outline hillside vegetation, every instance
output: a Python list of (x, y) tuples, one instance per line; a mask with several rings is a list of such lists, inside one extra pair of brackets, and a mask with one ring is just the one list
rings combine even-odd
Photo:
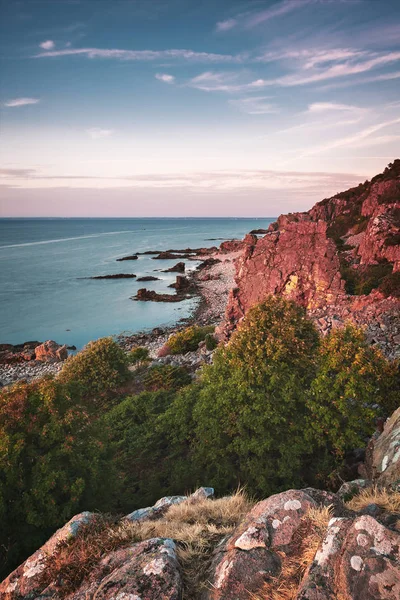
[(159, 497), (195, 488), (205, 481), (223, 495), (243, 484), (250, 495), (264, 497), (289, 487), (336, 485), (338, 474), (347, 452), (364, 445), (374, 430), (376, 417), (389, 415), (399, 404), (399, 365), (384, 358), (380, 351), (367, 344), (362, 331), (350, 326), (321, 338), (301, 307), (280, 297), (268, 296), (264, 302), (250, 310), (229, 344), (215, 350), (213, 364), (205, 367), (193, 380), (184, 369), (150, 364), (144, 354), (132, 372), (127, 369), (128, 358), (112, 340), (104, 339), (93, 343), (67, 362), (58, 379), (46, 379), (33, 383), (20, 383), (0, 391), (0, 514), (3, 524), (0, 535), (1, 565), (4, 575), (48, 538), (50, 533), (80, 510), (99, 510), (115, 513), (125, 513), (153, 503)]

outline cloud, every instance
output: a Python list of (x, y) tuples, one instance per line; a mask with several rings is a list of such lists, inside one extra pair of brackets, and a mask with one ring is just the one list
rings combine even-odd
[(277, 3), (265, 10), (253, 14), (246, 19), (245, 26), (251, 28), (274, 18), (283, 16), (293, 11), (300, 9), (309, 4), (317, 2), (315, 0), (284, 0), (281, 2)]
[[(345, 147), (351, 147), (355, 148), (366, 147), (371, 145), (375, 145), (378, 138), (369, 138), (375, 133), (383, 129), (400, 123), (400, 118), (382, 122), (381, 122), (364, 129), (353, 134), (345, 137), (330, 141), (325, 144), (308, 149), (301, 153), (300, 158), (321, 153), (333, 149)], [(388, 136), (385, 136), (387, 141)], [(390, 137), (393, 138), (392, 134)], [(380, 141), (379, 143), (384, 143)]]
[(394, 80), (400, 78), (400, 71), (392, 71), (394, 72), (384, 74), (367, 77), (355, 80), (341, 82), (337, 83), (337, 82), (320, 87), (319, 89), (323, 91), (327, 91), (333, 89), (343, 88), (351, 86), (356, 86), (361, 84), (365, 84), (372, 83), (380, 81), (389, 81)]
[(155, 78), (163, 82), (170, 84), (174, 83), (175, 79), (175, 76), (168, 74), (163, 74), (157, 73), (155, 76)]
[(114, 133), (114, 130), (109, 129), (95, 128), (91, 128), (86, 130), (86, 133), (93, 139), (100, 139), (106, 137), (108, 137)]
[(50, 40), (49, 40), (42, 42), (40, 45), (41, 48), (45, 50), (52, 50), (55, 46), (55, 45), (54, 41)]
[(230, 100), (230, 104), (238, 108), (243, 112), (251, 115), (270, 114), (275, 114), (279, 112), (276, 106), (266, 101), (270, 97), (262, 96), (252, 96), (250, 97)]
[(329, 102), (322, 102), (318, 103), (313, 103), (308, 106), (308, 113), (321, 113), (335, 111), (356, 111), (363, 110), (359, 107), (352, 105), (341, 104)]
[[(207, 193), (211, 190), (217, 192), (242, 192), (254, 190), (295, 190), (297, 194), (299, 190), (316, 191), (324, 195), (327, 188), (339, 189), (349, 187), (359, 182), (364, 176), (345, 173), (308, 172), (268, 170), (225, 170), (205, 172), (201, 171), (162, 174), (158, 173), (151, 173), (133, 176), (125, 175), (118, 177), (74, 175), (65, 174), (53, 175), (48, 176), (34, 169), (2, 169), (0, 173), (5, 172), (4, 177), (14, 182), (10, 186), (33, 189), (32, 184), (37, 188), (37, 182), (43, 180), (51, 180), (55, 182), (50, 187), (65, 187), (67, 180), (70, 189), (81, 188), (84, 184), (86, 188), (99, 189), (120, 186), (133, 189), (180, 189)], [(96, 186), (96, 179), (102, 184)]]
[(34, 55), (34, 58), (40, 58), (70, 56), (85, 56), (92, 59), (97, 58), (139, 61), (167, 60), (178, 59), (195, 62), (242, 62), (242, 55), (219, 54), (204, 52), (198, 52), (186, 49), (148, 50), (101, 49), (99, 48), (80, 48), (68, 49), (45, 52)]
[(40, 102), (39, 98), (34, 98), (25, 97), (21, 98), (18, 98), (10, 100), (4, 103), (4, 106), (9, 107), (20, 107), (22, 106), (36, 104)]
[(232, 92), (240, 91), (245, 88), (247, 84), (236, 83), (241, 75), (237, 73), (227, 72), (206, 71), (190, 79), (187, 85), (196, 89), (209, 92), (215, 91)]
[(216, 26), (216, 30), (219, 32), (227, 31), (230, 30), (236, 26), (238, 22), (237, 19), (232, 18), (217, 23)]

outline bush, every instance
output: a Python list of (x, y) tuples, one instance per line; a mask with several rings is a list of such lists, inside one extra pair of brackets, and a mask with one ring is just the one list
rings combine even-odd
[(208, 351), (212, 351), (213, 350), (217, 347), (218, 343), (214, 336), (210, 333), (208, 333), (205, 338), (205, 342), (206, 348)]
[(149, 351), (147, 348), (143, 347), (136, 347), (129, 352), (128, 357), (128, 362), (131, 364), (135, 364), (143, 362), (149, 360)]
[(172, 390), (176, 390), (191, 383), (191, 378), (186, 368), (177, 366), (167, 365), (159, 365), (149, 368), (145, 374), (144, 374), (142, 382), (146, 391)]
[[(159, 425), (160, 415), (165, 413), (172, 400), (172, 393), (164, 391), (146, 392), (126, 398), (103, 417), (103, 422), (109, 436), (109, 440), (120, 482), (114, 487), (111, 507), (113, 511), (128, 513), (137, 508), (150, 505), (161, 496), (169, 492), (170, 483), (166, 466), (169, 459), (168, 433)], [(182, 489), (176, 491), (182, 494)]]
[(60, 380), (64, 382), (74, 382), (79, 383), (84, 394), (88, 396), (103, 395), (115, 390), (129, 378), (130, 374), (127, 366), (128, 362), (127, 356), (119, 346), (110, 338), (102, 338), (94, 342), (91, 342), (80, 352), (76, 355), (68, 358), (59, 376)]
[[(252, 493), (269, 494), (285, 487), (301, 485), (304, 481), (304, 465), (311, 448), (304, 443), (304, 420), (306, 412), (306, 393), (315, 374), (314, 356), (318, 343), (318, 334), (313, 324), (306, 317), (302, 308), (280, 297), (269, 296), (263, 303), (249, 311), (242, 326), (234, 335), (228, 346), (215, 351), (213, 365), (205, 368), (193, 411), (194, 440), (192, 444), (192, 459), (195, 463), (194, 472), (202, 472), (204, 477), (223, 494), (240, 483), (246, 484)], [(188, 423), (187, 438), (192, 438), (191, 425), (181, 406), (184, 422)]]
[(379, 350), (368, 344), (362, 331), (348, 324), (344, 329), (334, 330), (322, 340), (319, 351), (317, 376), (312, 383), (309, 398), (310, 419), (308, 423), (309, 439), (332, 454), (339, 461), (347, 450), (364, 446), (369, 436), (373, 433), (377, 416), (391, 414), (399, 405), (399, 376), (397, 363), (388, 361)]
[(204, 340), (207, 335), (214, 332), (214, 326), (206, 326), (202, 327), (195, 325), (190, 327), (189, 327), (182, 331), (172, 335), (167, 342), (167, 346), (169, 347), (171, 354), (183, 354), (188, 352), (197, 350), (199, 343)]
[(101, 508), (100, 490), (103, 501), (110, 482), (101, 430), (91, 422), (90, 407), (83, 402), (77, 386), (64, 384), (49, 378), (31, 384), (20, 383), (0, 391), (0, 517), (1, 521), (0, 546), (0, 564), (4, 562), (8, 571), (38, 547), (61, 525), (78, 512), (92, 508)]

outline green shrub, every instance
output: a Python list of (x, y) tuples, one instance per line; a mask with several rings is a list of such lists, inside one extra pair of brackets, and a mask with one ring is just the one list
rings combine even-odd
[(0, 530), (0, 572), (4, 567), (3, 576), (35, 550), (60, 526), (78, 512), (102, 507), (108, 488), (112, 483), (106, 460), (103, 435), (98, 425), (92, 424), (91, 409), (82, 399), (78, 386), (66, 384), (47, 378), (34, 383), (19, 383), (0, 391), (0, 518), (2, 524)]
[[(167, 464), (170, 454), (168, 443), (168, 433), (159, 424), (160, 415), (165, 413), (172, 399), (171, 392), (159, 391), (157, 392), (146, 392), (133, 396), (127, 397), (104, 416), (103, 421), (105, 427), (108, 432), (110, 446), (114, 457), (114, 464), (118, 472), (119, 478), (118, 485), (114, 487), (113, 492), (112, 510), (125, 513), (131, 512), (135, 509), (153, 504), (156, 500), (170, 491), (170, 484)], [(175, 491), (182, 494), (182, 488)]]
[(210, 333), (208, 333), (205, 337), (205, 342), (206, 348), (208, 351), (212, 351), (213, 350), (217, 347), (218, 343), (214, 336)]
[(189, 327), (184, 330), (172, 335), (168, 340), (167, 344), (172, 354), (183, 354), (188, 352), (197, 350), (199, 343), (204, 340), (207, 335), (213, 333), (215, 327), (211, 326), (205, 326), (203, 327), (195, 325)]
[(191, 378), (186, 368), (177, 366), (167, 365), (157, 365), (147, 370), (143, 377), (142, 381), (146, 391), (172, 390), (176, 390), (191, 383)]
[(131, 364), (136, 364), (145, 361), (149, 360), (149, 351), (147, 348), (143, 347), (136, 347), (129, 352), (128, 357), (128, 362)]
[(342, 278), (345, 280), (345, 289), (348, 294), (355, 295), (367, 295), (374, 289), (379, 288), (387, 276), (391, 276), (393, 265), (387, 261), (374, 265), (361, 266), (356, 269), (351, 266), (342, 258), (340, 262), (342, 267), (340, 269)]
[(388, 361), (379, 350), (368, 344), (362, 331), (348, 324), (345, 328), (333, 331), (321, 341), (318, 359), (318, 374), (312, 383), (308, 403), (310, 418), (306, 429), (311, 443), (317, 442), (319, 446), (333, 455), (339, 461), (347, 450), (364, 446), (368, 438), (374, 431), (376, 418), (381, 414), (388, 415), (397, 408), (400, 400), (399, 391), (399, 372), (397, 363)]
[(130, 374), (127, 366), (128, 362), (127, 356), (119, 346), (110, 338), (102, 338), (94, 342), (91, 342), (80, 352), (76, 355), (68, 358), (59, 376), (60, 380), (64, 382), (74, 382), (79, 383), (85, 395), (89, 396), (102, 395), (115, 390), (129, 378)]
[[(229, 345), (214, 352), (214, 364), (205, 368), (193, 410), (194, 438), (192, 449), (194, 472), (202, 472), (204, 477), (223, 493), (242, 483), (247, 485), (252, 493), (269, 494), (285, 487), (303, 484), (306, 457), (311, 447), (304, 443), (305, 394), (315, 374), (314, 356), (318, 343), (318, 335), (314, 326), (306, 317), (302, 308), (280, 297), (270, 296), (261, 304), (249, 311), (242, 326), (234, 335)], [(187, 430), (188, 439), (193, 438), (193, 432)]]

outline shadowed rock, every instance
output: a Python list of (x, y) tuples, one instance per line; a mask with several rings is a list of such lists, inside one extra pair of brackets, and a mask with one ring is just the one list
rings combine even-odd
[(164, 272), (166, 273), (171, 272), (177, 272), (181, 273), (185, 272), (185, 263), (183, 262), (178, 262), (177, 264), (170, 268), (163, 271)]
[(187, 296), (180, 294), (168, 294), (158, 293), (153, 290), (149, 290), (145, 288), (142, 288), (137, 291), (137, 295), (131, 298), (132, 299), (138, 301), (168, 302), (180, 302), (188, 298)]
[(89, 278), (95, 280), (112, 279), (125, 279), (136, 278), (136, 274), (132, 274), (118, 273), (120, 274), (115, 274), (96, 276), (91, 277)]
[(144, 282), (155, 281), (160, 280), (160, 278), (153, 276), (145, 276), (137, 278), (138, 283), (139, 282)]
[(117, 262), (119, 262), (133, 260), (138, 260), (138, 255), (130, 255), (125, 257), (123, 257), (115, 260), (117, 260)]

